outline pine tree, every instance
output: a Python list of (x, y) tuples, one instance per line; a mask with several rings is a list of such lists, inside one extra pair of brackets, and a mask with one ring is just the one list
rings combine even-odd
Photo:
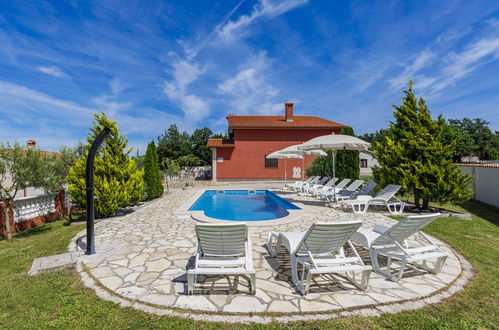
[[(336, 177), (343, 179), (347, 178), (354, 180), (358, 179), (360, 174), (360, 160), (359, 151), (351, 150), (338, 150), (336, 154)], [(354, 130), (350, 127), (346, 127), (341, 129), (340, 134), (354, 136)]]
[(68, 178), (69, 186), (69, 192), (73, 201), (81, 208), (85, 208), (86, 204), (85, 177), (86, 156), (92, 143), (104, 127), (108, 127), (112, 130), (110, 134), (99, 148), (94, 161), (94, 192), (96, 197), (95, 204), (96, 217), (104, 217), (114, 214), (121, 207), (136, 204), (141, 199), (143, 191), (143, 170), (137, 170), (135, 160), (129, 157), (132, 148), (127, 148), (128, 140), (123, 134), (119, 133), (118, 129), (117, 122), (108, 119), (104, 112), (94, 113), (94, 121), (87, 138), (86, 152), (70, 169)]
[(432, 119), (431, 114), (423, 98), (417, 99), (413, 92), (413, 80), (408, 83), (408, 88), (404, 93), (403, 103), (400, 107), (393, 105), (395, 122), (391, 122), (386, 138), (383, 142), (376, 142), (373, 147), (376, 154), (380, 167), (374, 170), (374, 179), (383, 186), (392, 183), (401, 184), (404, 191), (413, 194), (416, 209), (428, 209), (429, 201), (449, 202), (458, 203), (471, 198), (471, 191), (468, 187), (470, 178), (461, 174), (458, 168), (452, 165), (452, 153), (454, 146), (443, 142), (442, 134), (445, 122), (441, 115), (436, 121)]
[(164, 191), (163, 186), (161, 182), (161, 175), (159, 170), (158, 157), (156, 147), (154, 141), (151, 141), (148, 146), (146, 152), (144, 163), (144, 191), (147, 199), (151, 199), (161, 197)]

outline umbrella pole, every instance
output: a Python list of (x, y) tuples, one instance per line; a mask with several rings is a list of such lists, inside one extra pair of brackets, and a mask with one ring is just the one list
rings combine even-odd
[(332, 151), (333, 161), (333, 193), (333, 202), (336, 202), (336, 188), (335, 181), (336, 183), (335, 176), (335, 150)]
[(284, 172), (285, 185), (284, 185), (286, 188), (287, 181), (287, 177), (286, 162), (288, 160), (284, 159), (284, 167), (285, 173)]
[(305, 157), (303, 154), (302, 163), (302, 174), (301, 172), (302, 181), (303, 183), (304, 177), (304, 161)]

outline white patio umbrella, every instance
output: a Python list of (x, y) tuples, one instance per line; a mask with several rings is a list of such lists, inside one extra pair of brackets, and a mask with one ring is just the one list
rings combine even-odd
[[(333, 133), (333, 134), (322, 136), (317, 137), (308, 141), (297, 147), (300, 150), (314, 150), (318, 149), (327, 150), (354, 150), (361, 151), (366, 150), (370, 147), (370, 143), (350, 135), (342, 135)], [(335, 155), (333, 151), (333, 181), (335, 178)], [(333, 186), (333, 200), (336, 201), (336, 188), (334, 183)]]
[(278, 151), (276, 151), (266, 156), (267, 159), (284, 159), (284, 170), (285, 186), (287, 182), (287, 177), (286, 160), (289, 159), (301, 159), (305, 158), (301, 155), (297, 154), (285, 154), (281, 153)]
[[(320, 149), (301, 150), (297, 147), (301, 145), (302, 144), (296, 144), (298, 145), (293, 145), (285, 148), (277, 152), (284, 154), (295, 154), (305, 156), (326, 156), (327, 154), (323, 151)], [(304, 157), (302, 157), (302, 170), (301, 172), (302, 176), (302, 180), (303, 182), (305, 169), (304, 168)]]

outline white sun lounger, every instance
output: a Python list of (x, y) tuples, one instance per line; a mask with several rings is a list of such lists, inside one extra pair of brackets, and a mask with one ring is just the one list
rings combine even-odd
[(324, 177), (317, 182), (318, 183), (305, 185), (302, 188), (302, 192), (308, 194), (315, 189), (317, 189), (323, 187), (329, 179), (328, 177)]
[[(364, 181), (362, 180), (356, 180), (353, 182), (347, 187), (346, 188), (347, 184), (351, 181), (349, 179), (345, 179), (337, 186), (335, 190), (331, 189), (323, 196), (330, 202), (334, 202), (334, 198), (341, 194), (344, 191), (352, 191), (352, 193), (356, 191)], [(336, 201), (338, 200), (336, 197)]]
[[(267, 247), (271, 257), (276, 257), (276, 252), (273, 246), (276, 243), (276, 248), (281, 245), (285, 246), (291, 255), (292, 280), (298, 291), (304, 295), (309, 291), (312, 275), (319, 274), (346, 273), (346, 278), (359, 289), (364, 290), (367, 288), (369, 279), (371, 272), (371, 267), (365, 265), (349, 239), (354, 232), (362, 225), (361, 221), (351, 221), (347, 222), (331, 223), (318, 222), (312, 224), (308, 231), (304, 232), (270, 232)], [(348, 244), (354, 253), (354, 257), (346, 257), (343, 248), (345, 244)], [(360, 281), (356, 280), (355, 272), (361, 272), (361, 276)], [(301, 277), (298, 276), (298, 266), (302, 265)]]
[(294, 190), (298, 191), (302, 191), (304, 187), (306, 187), (310, 185), (312, 185), (316, 183), (320, 180), (321, 177), (319, 176), (313, 176), (311, 180), (307, 180), (304, 182), (293, 187)]
[[(347, 200), (349, 199), (353, 199), (357, 196), (364, 195), (369, 195), (369, 194), (377, 185), (377, 183), (373, 182), (368, 182), (358, 191), (347, 190), (347, 189), (343, 190), (336, 195), (336, 199), (339, 201)], [(349, 186), (348, 190), (351, 187)]]
[(253, 268), (253, 264), (251, 242), (246, 224), (196, 224), (195, 229), (197, 239), (197, 243), (194, 268), (187, 271), (188, 287), (188, 294), (192, 294), (197, 281), (198, 275), (248, 275), (250, 279), (250, 283), (251, 293), (254, 294), (256, 289), (255, 271)]
[(318, 195), (323, 191), (328, 191), (332, 186), (338, 179), (339, 178), (334, 178), (330, 180), (324, 185), (318, 186), (316, 186), (308, 191), (309, 194), (314, 195)]
[[(321, 194), (317, 193), (317, 196), (321, 198), (326, 198), (326, 197), (329, 193), (333, 191), (334, 187), (333, 186), (329, 186), (327, 189), (323, 189), (320, 193)], [(350, 179), (344, 179), (337, 184), (335, 184), (336, 190), (337, 191), (338, 191), (344, 188), (350, 181)], [(338, 178), (334, 178), (337, 180), (338, 180)]]
[[(352, 235), (352, 242), (360, 245), (368, 249), (372, 260), (373, 270), (377, 273), (393, 281), (397, 281), (402, 277), (404, 269), (409, 262), (432, 273), (436, 273), (440, 272), (449, 254), (443, 251), (426, 235), (419, 231), (440, 216), (440, 213), (426, 215), (408, 216), (391, 227), (381, 226), (376, 226), (371, 230), (360, 228), (357, 232)], [(410, 247), (407, 242), (407, 238), (417, 233), (427, 245)], [(401, 264), (399, 270), (392, 274), (391, 269), (392, 259), (400, 260)], [(380, 265), (378, 258), (379, 254), (388, 258), (387, 265), (384, 270)], [(430, 267), (426, 261), (435, 259), (433, 267)]]
[(406, 204), (394, 196), (400, 190), (401, 186), (397, 185), (390, 184), (388, 185), (374, 197), (367, 195), (358, 195), (356, 199), (350, 200), (345, 200), (339, 203), (345, 209), (351, 207), (354, 213), (366, 213), (369, 206), (374, 205), (383, 205), (387, 207), (388, 211), (392, 214), (402, 214)]
[(318, 176), (312, 176), (303, 181), (298, 181), (288, 184), (287, 187), (291, 189), (301, 189), (301, 187), (302, 185), (311, 181), (315, 179)]
[(356, 180), (353, 182), (347, 187), (336, 189), (336, 194), (333, 194), (333, 191), (331, 190), (327, 193), (325, 197), (331, 202), (333, 202), (333, 197), (336, 196), (336, 200), (338, 200), (338, 196), (345, 192), (351, 194), (352, 194), (363, 184), (364, 180)]

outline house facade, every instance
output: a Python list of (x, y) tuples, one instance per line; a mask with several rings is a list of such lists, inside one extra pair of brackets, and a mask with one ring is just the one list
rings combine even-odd
[[(286, 101), (284, 115), (280, 116), (250, 116), (230, 115), (226, 116), (228, 123), (228, 139), (209, 139), (207, 145), (212, 151), (212, 176), (214, 181), (221, 180), (236, 180), (240, 179), (247, 180), (280, 179), (284, 178), (284, 169), (285, 165), (283, 159), (266, 159), (266, 155), (289, 146), (302, 143), (316, 137), (334, 133), (338, 134), (345, 125), (315, 116), (294, 116), (294, 104)], [(302, 160), (286, 159), (286, 174), (288, 179), (301, 179)], [(306, 156), (304, 161), (307, 168), (315, 157)]]
[(360, 175), (362, 175), (367, 176), (372, 175), (373, 171), (372, 172), (373, 167), (378, 166), (378, 162), (374, 153), (374, 152), (367, 150), (360, 152)]

